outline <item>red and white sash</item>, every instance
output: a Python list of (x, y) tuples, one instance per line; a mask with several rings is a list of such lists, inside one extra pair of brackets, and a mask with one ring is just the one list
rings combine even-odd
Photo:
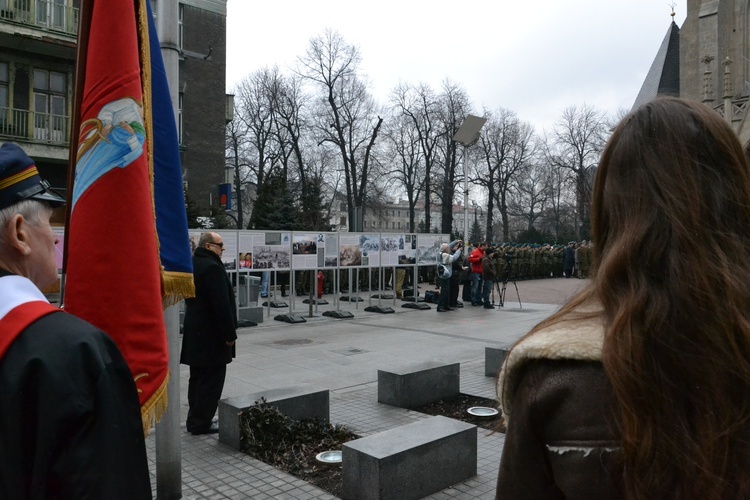
[(24, 277), (11, 275), (0, 277), (0, 361), (10, 345), (25, 328), (38, 319), (59, 309), (51, 305), (40, 291), (31, 281)]

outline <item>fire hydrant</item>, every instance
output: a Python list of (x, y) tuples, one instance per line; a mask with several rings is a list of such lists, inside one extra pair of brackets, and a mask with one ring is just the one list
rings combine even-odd
[(317, 298), (320, 299), (322, 298), (324, 286), (324, 274), (320, 270), (317, 275)]

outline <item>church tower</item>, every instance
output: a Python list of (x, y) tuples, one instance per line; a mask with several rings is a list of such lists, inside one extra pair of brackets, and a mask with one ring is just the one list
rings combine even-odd
[(673, 74), (675, 63), (679, 69), (678, 96), (703, 102), (724, 116), (738, 134), (744, 144), (750, 143), (750, 119), (748, 115), (748, 102), (750, 98), (750, 0), (687, 0), (687, 13), (685, 21), (679, 30), (679, 43), (674, 40), (676, 25), (673, 21), (635, 103), (639, 105), (653, 97), (664, 95), (675, 95), (673, 86), (664, 85), (665, 75)]

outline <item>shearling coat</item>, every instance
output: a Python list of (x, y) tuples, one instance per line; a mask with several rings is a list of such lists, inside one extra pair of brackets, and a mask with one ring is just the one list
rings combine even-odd
[(235, 297), (233, 289), (221, 260), (216, 254), (204, 248), (197, 248), (194, 253), (193, 268), (196, 296), (186, 300), (186, 311), (184, 321), (184, 330), (180, 363), (193, 366), (213, 366), (231, 363), (235, 352), (235, 346), (226, 346), (227, 342), (232, 342), (237, 339), (236, 330), (237, 326)]
[(507, 430), (498, 478), (497, 499), (605, 499), (621, 497), (614, 460), (620, 444), (615, 428), (611, 402), (613, 398), (601, 362), (603, 330), (600, 320), (562, 322), (539, 331), (517, 344), (508, 355), (499, 379), (502, 411), (506, 420)]

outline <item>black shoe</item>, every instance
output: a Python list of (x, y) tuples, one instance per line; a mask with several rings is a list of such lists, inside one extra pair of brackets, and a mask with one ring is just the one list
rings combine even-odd
[(449, 311), (449, 309), (437, 308), (436, 311), (439, 312), (445, 312)]
[(447, 308), (447, 311), (455, 311), (455, 308), (451, 307)]
[(212, 423), (211, 426), (206, 429), (196, 430), (191, 431), (192, 436), (193, 435), (216, 434), (219, 432), (219, 427), (217, 423)]
[(485, 305), (484, 308), (487, 309), (494, 309), (496, 308), (492, 305), (488, 305), (490, 306)]

